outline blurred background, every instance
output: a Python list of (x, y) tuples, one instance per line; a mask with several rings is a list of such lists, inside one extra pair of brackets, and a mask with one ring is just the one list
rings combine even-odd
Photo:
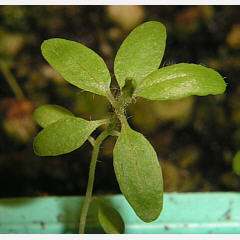
[[(232, 170), (232, 158), (240, 146), (240, 25), (239, 6), (0, 6), (0, 197), (63, 195), (84, 195), (86, 187), (92, 146), (87, 142), (79, 149), (69, 154), (56, 157), (38, 157), (34, 155), (32, 147), (33, 138), (40, 129), (33, 120), (32, 115), (34, 109), (43, 104), (59, 104), (71, 110), (75, 115), (88, 119), (104, 118), (110, 107), (105, 98), (82, 91), (67, 82), (46, 63), (41, 54), (40, 45), (46, 39), (56, 37), (77, 41), (96, 51), (104, 59), (112, 74), (114, 57), (122, 41), (133, 28), (142, 22), (152, 20), (161, 21), (167, 28), (167, 41), (165, 54), (161, 66), (183, 62), (200, 64), (211, 67), (220, 72), (228, 85), (225, 95), (201, 97), (190, 97), (176, 101), (148, 101), (141, 99), (129, 106), (128, 113), (130, 125), (145, 135), (153, 145), (158, 155), (163, 171), (165, 192), (214, 191), (238, 191), (240, 187), (240, 178), (236, 176)], [(102, 146), (97, 168), (94, 190), (95, 194), (120, 193), (115, 177), (112, 164), (112, 152), (115, 138), (108, 138)], [(97, 136), (97, 131), (92, 135)]]

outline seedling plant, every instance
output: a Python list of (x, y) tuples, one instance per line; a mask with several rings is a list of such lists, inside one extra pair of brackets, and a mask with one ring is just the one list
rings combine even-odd
[[(121, 191), (139, 218), (145, 222), (151, 222), (157, 219), (162, 211), (163, 201), (163, 177), (157, 155), (152, 146), (142, 134), (134, 130), (129, 126), (126, 115), (126, 108), (133, 101), (140, 97), (150, 100), (175, 100), (194, 95), (204, 96), (210, 94), (221, 94), (225, 91), (226, 85), (221, 75), (212, 69), (200, 65), (184, 63), (159, 68), (164, 53), (166, 40), (166, 29), (162, 23), (154, 21), (144, 23), (133, 30), (124, 41), (117, 52), (114, 63), (114, 73), (120, 90), (113, 92), (110, 87), (111, 76), (102, 58), (92, 50), (77, 42), (56, 38), (44, 41), (41, 47), (42, 53), (47, 62), (67, 81), (79, 88), (106, 97), (111, 104), (113, 109), (110, 118), (90, 121), (75, 116), (68, 110), (58, 105), (43, 105), (35, 110), (34, 117), (38, 124), (43, 128), (36, 137), (34, 141), (34, 152), (40, 156), (55, 156), (68, 153), (80, 147), (85, 141), (89, 140), (93, 147), (86, 196), (81, 210), (79, 232), (84, 234), (88, 209), (92, 198), (92, 194), (96, 164), (101, 144), (109, 135), (117, 138), (113, 153), (113, 165), (116, 177)], [(111, 207), (99, 202), (98, 220), (106, 233), (124, 233), (124, 223), (119, 213)], [(91, 136), (92, 132), (102, 124), (106, 127), (96, 139)]]

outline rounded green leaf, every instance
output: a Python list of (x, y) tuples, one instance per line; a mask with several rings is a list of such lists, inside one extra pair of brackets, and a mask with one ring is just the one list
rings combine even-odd
[(82, 89), (101, 95), (106, 96), (106, 93), (109, 89), (111, 79), (110, 74), (102, 58), (93, 51), (85, 46), (81, 44), (76, 42), (63, 39), (53, 38), (54, 39), (45, 40), (41, 47), (42, 53), (44, 57), (48, 62), (56, 71), (62, 75), (65, 80), (74, 85)]
[(33, 116), (35, 120), (40, 126), (44, 128), (53, 123), (61, 119), (68, 117), (72, 117), (73, 115), (69, 110), (63, 107), (56, 105), (50, 105), (46, 104), (48, 105), (43, 105), (39, 107), (34, 111)]
[(240, 151), (238, 151), (234, 157), (233, 160), (233, 165), (232, 163), (233, 170), (239, 177), (240, 175)]
[(210, 68), (199, 65), (193, 64), (182, 63), (169, 66), (165, 67), (155, 71), (146, 77), (140, 84), (133, 95), (138, 96), (148, 99), (153, 100), (170, 100), (183, 98), (192, 95), (196, 95), (203, 96), (211, 94), (222, 94), (226, 88), (226, 84), (221, 75), (217, 72)]
[(121, 89), (125, 84), (125, 80), (129, 78), (134, 80), (135, 84), (138, 85), (141, 81), (144, 78), (152, 72), (159, 68), (164, 52), (165, 48), (166, 38), (166, 30), (163, 24), (159, 22), (151, 21), (143, 24), (134, 29), (128, 36), (124, 41), (118, 51), (114, 63), (114, 71), (115, 75)]
[(158, 218), (161, 212), (163, 203), (163, 182), (161, 168), (156, 153), (151, 145), (143, 135), (133, 130), (127, 125), (123, 125), (120, 136), (117, 141), (113, 153), (113, 159), (114, 169), (121, 191), (138, 216), (145, 222), (150, 222)]
[(41, 131), (39, 133), (34, 140), (34, 144), (33, 145), (35, 153), (40, 156), (56, 156), (62, 154), (68, 153), (80, 147), (87, 139), (92, 132), (99, 126), (104, 123), (104, 120), (92, 121), (88, 121), (84, 119), (73, 117), (69, 117), (67, 118), (61, 119), (50, 125), (45, 128)]
[(100, 203), (99, 205), (98, 212), (98, 216), (99, 222), (102, 227), (106, 233), (111, 234), (120, 234), (124, 233), (125, 227), (124, 222), (121, 216), (117, 210), (111, 207), (106, 204)]

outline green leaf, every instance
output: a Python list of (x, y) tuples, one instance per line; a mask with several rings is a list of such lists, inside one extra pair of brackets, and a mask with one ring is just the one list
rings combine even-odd
[(233, 160), (233, 165), (232, 163), (233, 170), (239, 177), (240, 175), (240, 151), (238, 151), (234, 157)]
[(65, 80), (74, 85), (82, 89), (101, 95), (106, 96), (106, 92), (109, 91), (109, 87), (111, 79), (110, 74), (102, 58), (93, 51), (85, 46), (79, 43), (72, 41), (55, 38), (44, 41), (41, 47), (42, 53), (44, 57), (48, 62), (56, 71), (62, 75)]
[(57, 121), (64, 118), (68, 117), (72, 117), (73, 115), (70, 111), (63, 107), (56, 105), (50, 105), (46, 104), (48, 105), (43, 105), (39, 107), (34, 111), (33, 116), (35, 120), (40, 126), (44, 128)]
[(138, 216), (145, 222), (150, 222), (158, 218), (162, 210), (163, 198), (163, 182), (161, 168), (156, 153), (151, 145), (143, 135), (133, 130), (127, 125), (123, 125), (120, 136), (117, 141), (113, 151), (114, 167), (115, 172), (121, 191)]
[(106, 233), (111, 234), (120, 234), (124, 233), (125, 227), (124, 222), (121, 216), (117, 210), (103, 203), (99, 203), (98, 214), (98, 216), (99, 222), (102, 227)]
[(220, 74), (212, 69), (199, 65), (193, 64), (182, 63), (169, 66), (165, 67), (153, 72), (144, 79), (137, 88), (134, 94), (136, 96), (138, 96), (152, 100), (170, 100), (183, 98), (191, 95), (195, 95), (204, 96), (210, 94), (222, 94), (226, 88), (226, 84)]
[(151, 21), (143, 24), (134, 29), (128, 36), (124, 41), (121, 46), (117, 53), (114, 63), (114, 71), (115, 75), (121, 89), (125, 84), (125, 79), (133, 79), (137, 86), (142, 80), (144, 78), (152, 72), (159, 68), (164, 52), (165, 48), (166, 38), (166, 30), (163, 24), (159, 22)]
[(68, 153), (80, 147), (87, 139), (92, 132), (100, 125), (105, 123), (105, 120), (92, 121), (88, 121), (80, 118), (72, 117), (61, 119), (43, 129), (36, 137), (33, 145), (35, 153), (40, 156), (56, 156), (62, 154)]

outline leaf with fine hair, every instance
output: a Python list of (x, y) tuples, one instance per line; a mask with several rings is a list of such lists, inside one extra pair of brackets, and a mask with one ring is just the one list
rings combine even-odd
[(48, 62), (57, 72), (61, 74), (64, 79), (70, 83), (78, 87), (87, 91), (101, 95), (106, 96), (109, 89), (111, 79), (110, 74), (106, 65), (101, 57), (93, 51), (85, 46), (77, 42), (72, 41), (58, 38), (52, 38), (54, 39), (45, 40), (41, 47), (42, 53), (44, 57)]
[(57, 105), (53, 105), (47, 104), (39, 107), (34, 111), (33, 116), (35, 121), (43, 128), (44, 128), (57, 121), (61, 119), (69, 117), (73, 117), (73, 114), (67, 109), (63, 107)]
[(57, 121), (53, 123), (45, 128), (38, 134), (34, 140), (34, 144), (33, 145), (35, 154), (42, 156), (56, 156), (62, 154), (68, 153), (78, 148), (86, 141), (89, 136), (96, 128), (105, 123), (105, 120), (89, 121), (80, 118), (74, 117), (67, 117), (69, 118), (64, 118)]
[(114, 169), (121, 191), (138, 216), (145, 222), (151, 222), (158, 218), (161, 212), (163, 203), (163, 182), (161, 168), (156, 153), (151, 145), (143, 135), (133, 130), (126, 124), (123, 124), (120, 136), (117, 141), (113, 153), (113, 159)]
[(159, 22), (153, 21), (149, 21), (137, 27), (129, 34), (120, 47), (117, 53), (114, 63), (114, 73), (121, 89), (125, 84), (126, 79), (132, 79), (135, 83), (137, 86), (142, 80), (144, 78), (152, 72), (158, 69), (159, 67), (164, 53), (166, 41), (166, 30), (164, 25)]
[(154, 100), (173, 100), (182, 98), (187, 97), (193, 95), (203, 96), (211, 94), (222, 94), (226, 88), (226, 84), (221, 75), (217, 72), (210, 68), (199, 65), (193, 64), (181, 63), (170, 66), (164, 67), (160, 69), (155, 71), (146, 77), (137, 87), (134, 93), (135, 96), (139, 96), (147, 99)]
[(100, 202), (99, 201), (98, 215), (98, 219), (100, 224), (106, 233), (111, 234), (120, 234), (124, 233), (125, 227), (124, 222), (121, 216), (117, 210), (104, 203)]

